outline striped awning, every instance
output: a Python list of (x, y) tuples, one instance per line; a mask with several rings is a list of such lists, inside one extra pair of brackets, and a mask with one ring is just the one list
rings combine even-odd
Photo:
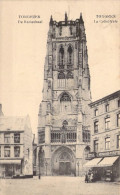
[(116, 156), (112, 157), (105, 157), (98, 165), (98, 167), (103, 167), (112, 166), (119, 157), (120, 156)]
[(84, 166), (85, 167), (98, 167), (98, 163), (100, 162), (102, 158), (95, 158), (87, 162)]

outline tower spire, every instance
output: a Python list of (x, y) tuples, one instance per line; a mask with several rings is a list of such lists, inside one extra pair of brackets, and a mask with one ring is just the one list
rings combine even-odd
[[(75, 168), (77, 161), (80, 165), (80, 174), (84, 173), (83, 162), (85, 157), (80, 154), (84, 154), (84, 150), (86, 147), (86, 140), (88, 145), (90, 142), (90, 132), (89, 127), (91, 123), (90, 119), (91, 115), (90, 110), (89, 103), (91, 103), (90, 94), (90, 79), (88, 63), (88, 57), (86, 51), (86, 37), (84, 23), (81, 15), (75, 20), (69, 20), (68, 12), (63, 12), (63, 19), (59, 21), (53, 20), (52, 15), (49, 21), (49, 27), (47, 43), (47, 50), (45, 59), (44, 70), (43, 97), (40, 108), (38, 117), (38, 144), (39, 148), (43, 146), (44, 155), (41, 159), (49, 165), (47, 171), (48, 175), (65, 174), (73, 173), (79, 176), (79, 170)], [(64, 171), (61, 167), (60, 161), (64, 158), (68, 161), (69, 159), (69, 165), (65, 163), (65, 166), (69, 166), (69, 171)], [(75, 148), (75, 156), (72, 152), (73, 147), (69, 143), (74, 144)], [(39, 174), (39, 158), (37, 158), (37, 170)], [(46, 174), (46, 169), (47, 168), (43, 167), (42, 174)], [(65, 144), (64, 150), (60, 146)], [(68, 156), (64, 155), (65, 153), (69, 153)], [(72, 107), (72, 102), (74, 99), (74, 104)], [(56, 152), (52, 155), (54, 149)], [(56, 145), (58, 149), (56, 150)], [(69, 152), (67, 147), (69, 147)]]

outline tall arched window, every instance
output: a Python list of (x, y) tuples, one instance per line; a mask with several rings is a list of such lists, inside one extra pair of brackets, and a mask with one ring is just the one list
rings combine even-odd
[(71, 71), (69, 71), (66, 76), (67, 79), (73, 79), (73, 75)]
[(58, 75), (58, 87), (64, 88), (65, 86), (65, 74), (62, 72), (61, 71)]
[(73, 51), (71, 46), (69, 46), (68, 49), (68, 65), (72, 65), (73, 61)]
[(90, 148), (91, 147), (87, 146), (86, 147), (84, 150), (84, 158), (87, 159), (90, 152)]
[(62, 68), (64, 68), (64, 50), (63, 46), (61, 46), (59, 52), (59, 66), (60, 70)]
[(65, 74), (62, 72), (61, 71), (58, 75), (58, 79), (65, 79)]
[(71, 100), (70, 96), (66, 93), (63, 93), (60, 99), (60, 108), (61, 112), (70, 112), (71, 110)]

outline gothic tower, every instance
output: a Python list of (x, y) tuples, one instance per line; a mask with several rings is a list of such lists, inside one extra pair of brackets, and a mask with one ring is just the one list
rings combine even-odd
[(86, 43), (86, 37), (84, 23), (82, 16), (74, 21), (68, 19), (67, 14), (65, 14), (65, 20), (57, 22), (53, 20), (52, 15), (49, 24), (49, 29), (47, 43), (47, 52), (45, 60), (44, 69), (44, 78), (43, 95), (43, 99), (40, 105), (38, 117), (38, 146), (43, 149), (44, 153), (38, 154), (38, 161), (39, 167), (41, 174), (54, 175), (80, 175), (84, 172), (83, 165), (85, 162), (85, 157), (90, 148), (89, 146), (90, 142), (90, 109), (88, 104), (91, 102), (90, 81), (90, 76), (88, 62), (88, 54)]

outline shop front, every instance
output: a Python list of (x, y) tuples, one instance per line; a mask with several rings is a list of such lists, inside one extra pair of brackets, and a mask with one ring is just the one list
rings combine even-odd
[(98, 165), (102, 160), (104, 158), (93, 158), (93, 159), (88, 161), (84, 166), (84, 168), (86, 171), (86, 172), (88, 175), (92, 173), (93, 175), (93, 181), (97, 181), (101, 179), (101, 168), (98, 167)]
[(21, 164), (21, 160), (0, 160), (0, 178), (10, 178), (16, 175), (20, 175), (22, 171)]
[(111, 156), (107, 157), (95, 158), (87, 162), (84, 166), (86, 169), (87, 167), (87, 171), (92, 171), (92, 172), (94, 176), (94, 181), (100, 181), (98, 180), (107, 181), (113, 181), (120, 180), (120, 156)]
[(98, 169), (102, 170), (101, 171), (101, 180), (108, 181), (114, 181), (118, 179), (119, 179), (120, 175), (119, 176), (120, 172), (120, 160), (119, 156), (113, 156), (111, 157), (104, 157), (102, 161), (98, 164)]

